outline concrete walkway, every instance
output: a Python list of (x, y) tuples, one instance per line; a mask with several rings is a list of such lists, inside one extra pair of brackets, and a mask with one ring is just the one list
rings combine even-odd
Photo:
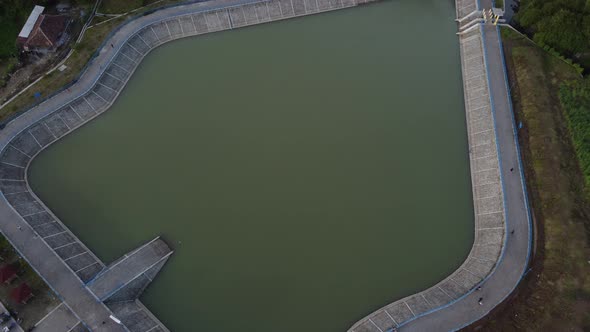
[(61, 303), (54, 308), (44, 317), (40, 321), (35, 324), (35, 331), (44, 332), (61, 332), (68, 331), (76, 332), (87, 331), (87, 330), (77, 317), (69, 310), (67, 306)]
[[(501, 161), (501, 170), (504, 186), (504, 193), (506, 197), (506, 221), (508, 234), (502, 258), (493, 274), (482, 286), (481, 290), (473, 292), (461, 300), (443, 309), (415, 320), (403, 327), (400, 331), (408, 331), (455, 330), (467, 325), (483, 317), (504, 300), (513, 291), (526, 271), (529, 256), (531, 232), (524, 185), (524, 176), (520, 161), (515, 132), (515, 126), (508, 93), (498, 28), (490, 25), (481, 27), (484, 39), (485, 51), (496, 129)], [(479, 298), (483, 298), (482, 306), (478, 304)]]
[(123, 327), (113, 322), (109, 317), (111, 313), (105, 305), (94, 297), (86, 288), (80, 279), (76, 277), (60, 258), (56, 255), (46, 243), (42, 241), (34, 231), (12, 208), (5, 200), (0, 200), (0, 228), (2, 232), (11, 243), (36, 271), (63, 300), (65, 305), (71, 310), (93, 331), (126, 331)]
[[(525, 274), (529, 260), (532, 232), (524, 179), (508, 88), (500, 36), (498, 28), (490, 23), (484, 25), (481, 10), (491, 8), (492, 0), (456, 0), (458, 21), (461, 28), (460, 40), (472, 181), (474, 199), (476, 235), (473, 248), (466, 262), (457, 270), (469, 272), (462, 275), (456, 271), (446, 279), (424, 291), (397, 301), (367, 316), (352, 327), (348, 332), (386, 332), (396, 327), (401, 331), (448, 331), (460, 329), (482, 318), (509, 296)], [(494, 261), (494, 268), (481, 281), (479, 271), (468, 264), (472, 258), (482, 262)], [(489, 234), (481, 233), (497, 230), (502, 232), (501, 251), (495, 254), (488, 245), (497, 243)], [(449, 279), (456, 284), (467, 288), (458, 297), (448, 291)], [(441, 291), (452, 298), (442, 305), (435, 293)], [(497, 197), (503, 198), (500, 204), (493, 200)], [(501, 211), (503, 216), (490, 219)], [(497, 190), (502, 193), (498, 197)]]

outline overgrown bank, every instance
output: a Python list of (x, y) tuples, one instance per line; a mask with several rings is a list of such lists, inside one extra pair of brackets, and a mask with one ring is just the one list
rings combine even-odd
[(526, 31), (540, 46), (549, 48), (568, 58), (572, 59), (590, 71), (590, 1), (580, 0), (521, 0), (519, 3), (519, 8), (517, 13), (514, 17), (514, 23)]
[(565, 112), (568, 122), (568, 126), (571, 133), (572, 139), (585, 179), (586, 185), (590, 185), (590, 78), (583, 80), (577, 80), (565, 83), (560, 86), (559, 94), (560, 100)]
[[(519, 133), (524, 157), (527, 178), (536, 227), (535, 257), (531, 269), (513, 296), (483, 321), (471, 327), (480, 331), (590, 331), (590, 263), (589, 208), (585, 193), (584, 178), (572, 142), (575, 135), (570, 135), (567, 119), (579, 121), (585, 120), (583, 107), (576, 107), (583, 99), (577, 91), (571, 87), (585, 84), (572, 66), (551, 55), (539, 47), (510, 30), (506, 29), (502, 32), (510, 79), (510, 84), (517, 121), (522, 121), (523, 126)], [(563, 104), (574, 105), (567, 113)], [(577, 97), (567, 99), (568, 94)], [(569, 86), (570, 92), (564, 92)], [(588, 127), (583, 127), (585, 133)]]

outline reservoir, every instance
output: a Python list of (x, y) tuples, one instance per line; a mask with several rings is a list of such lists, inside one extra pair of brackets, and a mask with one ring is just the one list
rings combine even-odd
[(171, 331), (246, 332), (342, 332), (370, 312), (404, 296), (423, 290), (446, 277), (463, 262), (473, 243), (474, 224), (459, 53), (453, 1), (425, 1), (395, 0), (344, 10), (179, 40), (157, 48), (145, 58), (110, 110), (43, 151), (31, 165), (28, 175), (33, 190), (89, 248), (107, 264), (159, 234), (175, 249), (174, 254), (141, 299)]

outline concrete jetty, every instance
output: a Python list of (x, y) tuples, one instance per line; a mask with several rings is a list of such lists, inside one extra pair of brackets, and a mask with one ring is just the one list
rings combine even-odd
[[(28, 185), (26, 175), (30, 162), (40, 151), (109, 109), (143, 58), (154, 48), (175, 39), (356, 6), (367, 2), (363, 0), (215, 0), (163, 9), (129, 22), (112, 34), (74, 85), (26, 112), (6, 125), (0, 133), (0, 230), (31, 265), (47, 282), (63, 300), (63, 304), (39, 324), (40, 331), (61, 331), (54, 323), (68, 322), (66, 330), (74, 329), (97, 331), (168, 331), (136, 298), (165, 263), (172, 251), (159, 239), (155, 239), (107, 267), (37, 198)], [(370, 331), (383, 332), (396, 328), (407, 331), (455, 330), (482, 317), (508, 296), (523, 276), (529, 259), (531, 238), (530, 221), (524, 181), (498, 29), (483, 20), (482, 9), (491, 8), (491, 0), (456, 0), (468, 136), (474, 206), (475, 242), (467, 259), (455, 272), (437, 284), (421, 292), (393, 302), (357, 322), (350, 328), (350, 332)], [(479, 297), (485, 299), (482, 304), (478, 304)], [(117, 317), (121, 325), (109, 317)]]
[(122, 257), (108, 266), (90, 281), (86, 285), (92, 293), (100, 300), (104, 302), (107, 306), (129, 331), (168, 331), (138, 300), (140, 296), (162, 268), (173, 252), (163, 240), (157, 238)]
[(157, 238), (124, 256), (110, 265), (98, 274), (95, 278), (86, 284), (90, 290), (102, 301), (113, 303), (129, 301), (137, 299), (146, 286), (150, 283), (169, 258), (172, 253), (172, 251), (165, 242)]
[[(105, 268), (89, 282), (85, 285), (97, 300), (103, 302), (116, 318), (121, 321), (126, 331), (168, 331), (163, 324), (142, 305), (138, 298), (159, 272), (173, 252), (161, 238), (156, 238), (125, 255)], [(62, 302), (58, 305), (34, 326), (36, 331), (88, 331), (87, 326), (78, 317), (75, 313), (75, 309), (70, 309), (68, 305)]]

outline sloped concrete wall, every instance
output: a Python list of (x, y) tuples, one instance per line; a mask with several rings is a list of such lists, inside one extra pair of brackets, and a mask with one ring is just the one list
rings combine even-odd
[[(439, 283), (423, 291), (394, 302), (374, 312), (351, 327), (348, 332), (360, 332), (364, 331), (381, 332), (388, 331), (405, 324), (416, 318), (445, 307), (460, 299), (480, 285), (492, 272), (501, 256), (506, 237), (506, 220), (503, 188), (500, 173), (499, 154), (489, 88), (487, 78), (482, 31), (478, 28), (459, 36), (468, 140), (474, 207), (475, 236), (473, 246), (466, 260), (456, 271)], [(477, 2), (471, 0), (456, 0), (458, 18), (463, 18), (479, 8)]]

